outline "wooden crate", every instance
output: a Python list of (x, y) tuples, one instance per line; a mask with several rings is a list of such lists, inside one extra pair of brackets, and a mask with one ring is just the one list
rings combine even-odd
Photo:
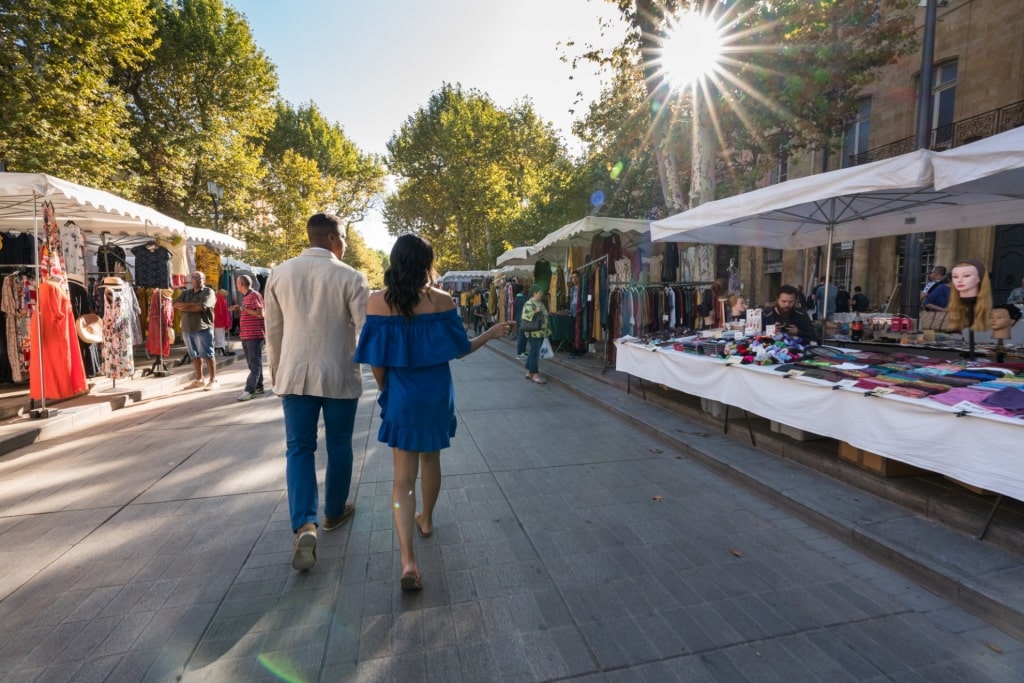
[(924, 472), (920, 468), (861, 449), (855, 447), (845, 442), (839, 442), (839, 457), (860, 467), (885, 477), (915, 476)]

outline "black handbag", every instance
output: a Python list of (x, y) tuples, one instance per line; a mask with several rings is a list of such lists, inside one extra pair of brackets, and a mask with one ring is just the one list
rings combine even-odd
[(544, 316), (546, 315), (544, 311), (540, 309), (535, 309), (534, 314), (531, 320), (522, 319), (520, 325), (520, 329), (526, 332), (540, 331), (540, 330), (544, 329)]

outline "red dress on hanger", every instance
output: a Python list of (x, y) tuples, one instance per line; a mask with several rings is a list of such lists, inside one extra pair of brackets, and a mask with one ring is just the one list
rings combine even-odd
[[(38, 288), (37, 305), (30, 322), (31, 357), (29, 362), (30, 396), (33, 400), (42, 398), (44, 387), (46, 399), (58, 400), (72, 397), (86, 390), (86, 378), (83, 361), (74, 324), (74, 317), (70, 299), (62, 287), (49, 281), (42, 281)], [(39, 334), (40, 327), (42, 334), (42, 349), (40, 353)], [(42, 362), (42, 376), (40, 376), (40, 358)]]
[(146, 350), (149, 354), (166, 357), (170, 355), (170, 345), (169, 330), (173, 327), (174, 315), (173, 304), (170, 296), (163, 296), (160, 289), (155, 289), (152, 295), (150, 303), (147, 326)]

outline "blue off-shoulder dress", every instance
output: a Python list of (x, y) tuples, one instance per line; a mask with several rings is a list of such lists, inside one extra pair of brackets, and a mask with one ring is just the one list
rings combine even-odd
[(378, 397), (382, 419), (377, 439), (393, 448), (416, 452), (433, 452), (449, 447), (456, 430), (454, 387), (448, 362), (469, 352), (471, 344), (455, 309), (444, 312), (418, 315), (408, 319), (400, 315), (389, 316), (367, 315), (354, 357), (355, 362), (388, 369), (385, 384)]

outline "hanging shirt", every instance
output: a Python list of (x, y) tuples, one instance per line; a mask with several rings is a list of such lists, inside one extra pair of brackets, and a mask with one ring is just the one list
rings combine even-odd
[(168, 249), (153, 244), (136, 246), (131, 250), (135, 258), (135, 267), (134, 282), (136, 286), (167, 289), (171, 287), (171, 281), (170, 262), (172, 258), (172, 254)]

